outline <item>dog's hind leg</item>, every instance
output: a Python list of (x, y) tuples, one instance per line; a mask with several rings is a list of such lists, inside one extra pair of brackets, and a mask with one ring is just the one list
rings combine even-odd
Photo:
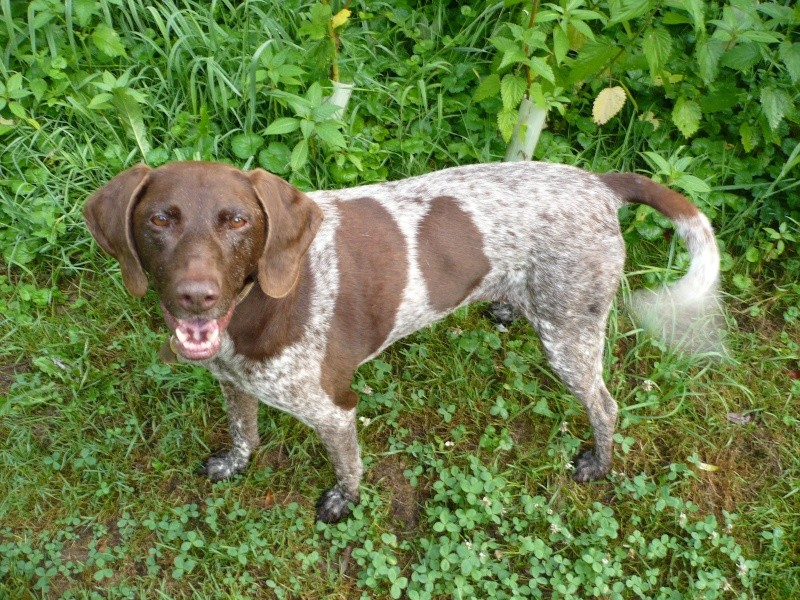
[(618, 410), (617, 404), (608, 391), (602, 378), (602, 364), (605, 328), (605, 319), (591, 322), (580, 319), (545, 320), (536, 318), (531, 320), (540, 337), (551, 367), (573, 395), (579, 400), (586, 410), (594, 433), (594, 448), (586, 451), (574, 459), (574, 479), (579, 482), (586, 482), (600, 478), (610, 470), (613, 456), (613, 438)]
[(600, 478), (611, 469), (613, 439), (618, 409), (602, 378), (606, 323), (622, 272), (624, 253), (621, 237), (617, 234), (588, 239), (574, 238), (577, 242), (566, 248), (545, 249), (537, 255), (528, 272), (525, 291), (517, 304), (537, 331), (550, 364), (557, 375), (585, 408), (594, 431), (594, 448), (574, 460), (574, 480), (584, 482)]

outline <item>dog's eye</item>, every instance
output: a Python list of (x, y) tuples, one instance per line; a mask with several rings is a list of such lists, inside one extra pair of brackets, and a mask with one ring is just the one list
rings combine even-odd
[(157, 213), (150, 218), (150, 222), (157, 227), (163, 228), (169, 226), (169, 218), (165, 214), (161, 213)]
[(244, 217), (236, 215), (238, 216), (232, 216), (228, 221), (228, 226), (232, 229), (239, 229), (243, 227), (247, 224), (247, 220)]

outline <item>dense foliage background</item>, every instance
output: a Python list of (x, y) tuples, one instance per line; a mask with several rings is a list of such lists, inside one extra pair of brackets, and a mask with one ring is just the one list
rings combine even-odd
[[(791, 597), (800, 593), (798, 383), (800, 165), (800, 8), (792, 2), (676, 0), (560, 0), (556, 2), (302, 2), (234, 1), (145, 3), (138, 0), (0, 1), (0, 222), (2, 337), (0, 366), (0, 594), (42, 596), (151, 596), (402, 597)], [(349, 521), (332, 528), (313, 524), (312, 501), (332, 478), (321, 448), (298, 423), (270, 411), (261, 418), (265, 444), (245, 477), (213, 487), (190, 472), (225, 439), (224, 414), (214, 382), (199, 369), (161, 365), (156, 355), (163, 330), (153, 296), (139, 304), (126, 297), (115, 267), (92, 243), (79, 215), (86, 196), (116, 173), (140, 160), (155, 166), (178, 159), (222, 160), (244, 168), (265, 167), (305, 189), (340, 187), (422, 173), (457, 164), (501, 160), (524, 97), (549, 112), (534, 158), (591, 168), (640, 171), (690, 196), (713, 219), (722, 248), (731, 354), (716, 363), (669, 353), (657, 341), (640, 337), (622, 312), (612, 319), (606, 363), (610, 389), (622, 405), (616, 473), (601, 485), (575, 486), (564, 467), (590, 431), (575, 402), (548, 373), (535, 340), (522, 323), (499, 333), (474, 308), (404, 342), (361, 370), (357, 381), (367, 476), (363, 502)], [(663, 280), (685, 266), (686, 254), (671, 239), (669, 222), (644, 208), (622, 210), (633, 287)], [(355, 87), (343, 117), (327, 101), (332, 74)], [(621, 87), (619, 112), (597, 104), (601, 91)]]

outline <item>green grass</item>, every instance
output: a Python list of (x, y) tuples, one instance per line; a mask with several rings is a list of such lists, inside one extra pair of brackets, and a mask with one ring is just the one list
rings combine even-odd
[[(484, 2), (470, 14), (437, 1), (410, 11), (401, 3), (375, 5), (342, 32), (341, 68), (357, 85), (341, 131), (345, 148), (312, 134), (307, 162), (293, 172), (289, 154), (304, 138), (263, 134), (275, 117), (295, 117), (313, 82), (328, 86), (324, 47), (300, 29), (309, 16), (307, 3), (99, 3), (84, 16), (67, 19), (60, 2), (41, 2), (31, 11), (44, 21), (33, 27), (17, 4), (1, 3), (2, 82), (19, 71), (32, 94), (18, 99), (24, 116), (0, 108), (0, 267), (0, 597), (292, 598), (749, 597), (784, 599), (800, 595), (800, 378), (800, 293), (796, 281), (797, 248), (787, 236), (785, 254), (771, 258), (764, 223), (778, 230), (776, 221), (754, 222), (750, 193), (761, 187), (778, 196), (797, 184), (790, 159), (767, 172), (768, 151), (744, 159), (729, 150), (722, 128), (682, 149), (669, 123), (669, 103), (651, 107), (666, 124), (654, 133), (629, 106), (616, 123), (598, 130), (586, 117), (591, 97), (578, 89), (565, 117), (553, 116), (536, 156), (598, 170), (652, 170), (640, 153), (653, 150), (665, 159), (692, 156), (687, 172), (709, 181), (715, 191), (694, 198), (715, 221), (723, 250), (729, 357), (722, 361), (676, 354), (636, 331), (623, 309), (612, 312), (605, 362), (607, 385), (621, 406), (613, 474), (600, 482), (581, 486), (571, 481), (568, 462), (592, 438), (586, 415), (550, 371), (535, 337), (524, 322), (498, 332), (475, 305), (400, 342), (358, 371), (359, 433), (366, 470), (361, 503), (346, 522), (331, 526), (314, 523), (314, 500), (334, 482), (323, 447), (310, 430), (286, 415), (263, 407), (259, 427), (263, 442), (244, 476), (214, 485), (194, 473), (206, 457), (228, 444), (224, 404), (216, 381), (202, 369), (160, 363), (157, 351), (166, 334), (154, 293), (139, 302), (126, 294), (115, 262), (101, 254), (82, 224), (81, 206), (94, 189), (131, 163), (203, 158), (230, 161), (245, 169), (267, 163), (305, 190), (391, 179), (461, 163), (500, 159), (505, 149), (495, 127), (499, 101), (472, 102), (478, 71), (485, 74), (495, 54), (487, 40), (516, 12)], [(621, 212), (630, 257), (620, 307), (630, 289), (655, 284), (685, 268), (686, 255), (654, 216), (626, 209)], [(91, 37), (100, 22), (114, 26), (126, 53), (103, 56)], [(235, 136), (254, 133), (264, 139), (251, 155), (239, 156)]]

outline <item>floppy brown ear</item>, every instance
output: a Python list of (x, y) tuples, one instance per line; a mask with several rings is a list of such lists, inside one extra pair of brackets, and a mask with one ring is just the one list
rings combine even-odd
[(261, 169), (257, 169), (248, 173), (257, 196), (267, 216), (267, 237), (263, 254), (258, 263), (258, 281), (264, 293), (273, 298), (280, 298), (286, 296), (294, 286), (299, 277), (301, 260), (311, 243), (322, 221), (323, 216), (320, 208), (302, 192), (284, 180)]
[(121, 173), (91, 195), (83, 209), (84, 217), (89, 230), (102, 248), (120, 262), (124, 285), (133, 296), (140, 297), (144, 295), (148, 286), (147, 278), (142, 267), (133, 239), (132, 221), (135, 205), (149, 178), (150, 167), (140, 164)]

